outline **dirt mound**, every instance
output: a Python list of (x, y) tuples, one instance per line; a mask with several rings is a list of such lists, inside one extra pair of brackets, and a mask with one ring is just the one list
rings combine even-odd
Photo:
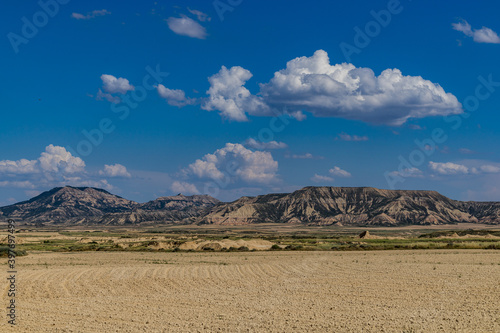
[(373, 235), (369, 233), (369, 231), (365, 230), (367, 231), (363, 231), (361, 234), (360, 233), (358, 237), (361, 239), (379, 239), (384, 237), (382, 237)]
[(246, 247), (251, 250), (269, 250), (274, 243), (264, 240), (260, 239), (242, 240), (234, 240), (224, 239), (217, 241), (189, 241), (179, 246), (179, 249), (184, 250), (205, 250), (209, 249), (218, 250), (234, 248)]

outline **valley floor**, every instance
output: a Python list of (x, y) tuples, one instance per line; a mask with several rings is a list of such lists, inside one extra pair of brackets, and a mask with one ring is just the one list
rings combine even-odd
[[(493, 250), (398, 250), (392, 251), (338, 252), (240, 252), (236, 253), (114, 252), (40, 252), (17, 258), (18, 272), (17, 327), (13, 330), (6, 321), (7, 283), (5, 278), (0, 279), (2, 293), (0, 331), (7, 332), (373, 332), (500, 332), (500, 252)], [(6, 257), (0, 260), (6, 276)]]

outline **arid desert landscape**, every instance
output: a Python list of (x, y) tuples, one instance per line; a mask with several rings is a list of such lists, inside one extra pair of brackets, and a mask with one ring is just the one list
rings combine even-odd
[[(489, 250), (410, 250), (404, 251), (327, 252), (243, 252), (239, 253), (197, 252), (178, 253), (170, 252), (77, 252), (73, 253), (41, 252), (19, 258), (18, 305), (18, 324), (14, 329), (3, 320), (0, 325), (1, 332), (307, 332), (500, 332), (500, 253)], [(6, 293), (6, 283), (3, 279), (2, 298)]]

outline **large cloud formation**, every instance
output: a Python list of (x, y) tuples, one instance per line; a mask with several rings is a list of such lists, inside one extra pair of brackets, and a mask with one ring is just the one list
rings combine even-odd
[(454, 95), (445, 92), (441, 86), (419, 76), (404, 76), (399, 69), (386, 69), (378, 77), (370, 68), (358, 68), (351, 64), (346, 63), (331, 65), (328, 55), (324, 50), (317, 50), (312, 57), (299, 57), (288, 62), (286, 68), (276, 72), (268, 83), (260, 84), (260, 92), (255, 96), (244, 86), (252, 76), (251, 72), (237, 65), (229, 69), (223, 66), (219, 72), (209, 78), (210, 86), (207, 92), (208, 96), (202, 104), (202, 108), (209, 111), (218, 110), (223, 117), (236, 121), (248, 121), (247, 116), (273, 116), (284, 113), (291, 115), (300, 120), (304, 117), (302, 112), (306, 111), (317, 117), (336, 117), (362, 121), (370, 123), (398, 126), (404, 124), (409, 118), (422, 118), (432, 116), (440, 116), (463, 113), (462, 106)]
[[(74, 156), (63, 147), (51, 145), (47, 146), (37, 159), (33, 160), (24, 159), (16, 160), (0, 160), (0, 187), (20, 188), (39, 189), (43, 188), (69, 185), (76, 186), (89, 186), (98, 187), (110, 190), (114, 188), (107, 182), (107, 180), (92, 174), (86, 171), (86, 163), (80, 158)], [(130, 175), (125, 167), (119, 164), (113, 165), (105, 165), (105, 169), (99, 173), (100, 176), (109, 177), (130, 177)]]
[(184, 171), (188, 175), (195, 176), (200, 179), (221, 180), (227, 178), (234, 182), (242, 181), (248, 183), (268, 184), (276, 180), (278, 168), (278, 162), (274, 160), (272, 156), (269, 152), (261, 151), (253, 151), (240, 144), (227, 143), (223, 148), (217, 150), (212, 154), (207, 154), (202, 158), (189, 165)]

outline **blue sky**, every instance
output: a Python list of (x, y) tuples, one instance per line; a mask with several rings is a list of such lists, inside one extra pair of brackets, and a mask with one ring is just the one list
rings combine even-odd
[(310, 185), (347, 186), (371, 186), (381, 188), (436, 190), (456, 200), (500, 200), (500, 157), (498, 152), (500, 89), (498, 2), (372, 1), (329, 2), (323, 1), (182, 1), (43, 1), (26, 3), (11, 2), (4, 4), (0, 49), (3, 59), (1, 88), (3, 117), (0, 123), (0, 206), (23, 200), (53, 187), (65, 185), (101, 187), (127, 198), (143, 202), (164, 195), (207, 193), (224, 200), (272, 192), (286, 192)]

